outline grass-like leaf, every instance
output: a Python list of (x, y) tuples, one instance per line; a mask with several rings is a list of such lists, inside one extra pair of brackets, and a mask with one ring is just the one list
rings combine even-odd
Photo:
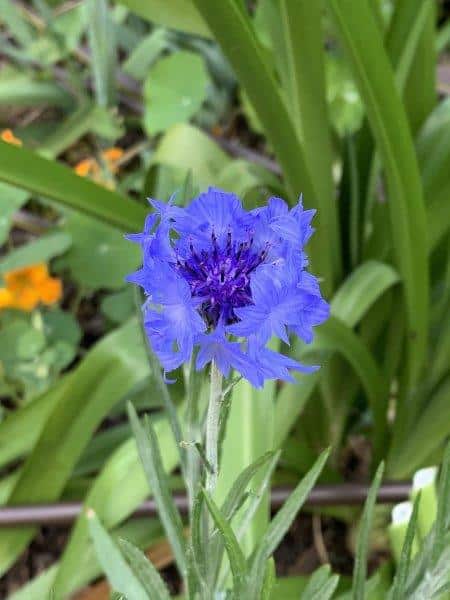
[(92, 53), (92, 58), (91, 63), (94, 76), (96, 98), (99, 105), (104, 107), (113, 105), (115, 98), (115, 64), (116, 60), (115, 53), (116, 49), (114, 37), (114, 29), (110, 14), (108, 10), (108, 4), (106, 0), (86, 0), (86, 8), (88, 20), (88, 38)]
[(450, 443), (447, 444), (440, 475), (439, 488), (438, 507), (435, 525), (435, 536), (431, 560), (432, 565), (436, 564), (440, 557), (445, 547), (445, 535), (449, 524), (450, 508)]
[(221, 511), (226, 519), (230, 519), (236, 510), (240, 505), (243, 497), (247, 490), (247, 488), (253, 477), (276, 453), (278, 461), (280, 452), (268, 451), (246, 468), (242, 472), (235, 481), (228, 493), (221, 507)]
[(0, 141), (0, 179), (15, 186), (56, 201), (64, 205), (97, 218), (128, 232), (137, 231), (142, 228), (146, 213), (145, 207), (113, 191), (107, 189), (75, 174), (67, 167), (54, 161), (48, 160), (25, 148), (16, 146)]
[[(391, 65), (384, 49), (382, 38), (366, 0), (356, 3), (351, 0), (328, 0), (341, 38), (347, 51), (359, 89), (366, 106), (369, 121), (379, 149), (388, 185), (391, 226), (391, 237), (397, 265), (405, 287), (406, 310), (409, 332), (415, 337), (409, 341), (409, 374), (412, 381), (418, 379), (425, 358), (428, 330), (428, 279), (426, 218), (420, 176), (408, 122), (395, 83)], [(414, 407), (407, 406), (410, 413), (414, 413)]]
[(186, 572), (185, 542), (183, 532), (183, 527), (180, 515), (175, 505), (168, 485), (167, 476), (164, 470), (158, 442), (153, 428), (148, 417), (144, 421), (144, 427), (140, 423), (133, 406), (129, 403), (128, 408), (129, 416), (143, 468), (147, 478), (158, 508), (158, 512), (170, 542), (180, 574), (184, 577)]
[(382, 462), (377, 470), (366, 501), (361, 521), (357, 544), (353, 577), (353, 585), (352, 596), (353, 600), (365, 600), (365, 594), (367, 567), (367, 559), (369, 543), (369, 538), (378, 491), (384, 471), (384, 465)]
[(307, 586), (301, 596), (301, 600), (315, 600), (319, 598), (322, 600), (329, 600), (333, 595), (339, 582), (339, 576), (331, 573), (330, 565), (324, 565), (317, 569), (311, 576)]
[(245, 557), (241, 549), (231, 526), (213, 500), (205, 490), (203, 490), (204, 498), (214, 522), (219, 532), (223, 539), (230, 564), (234, 585), (234, 593), (240, 598), (239, 594), (243, 590), (247, 580), (247, 567)]
[(319, 457), (311, 469), (300, 482), (291, 494), (283, 506), (270, 523), (266, 532), (249, 561), (250, 567), (249, 589), (253, 595), (252, 598), (257, 598), (263, 582), (265, 566), (267, 560), (273, 553), (285, 534), (318, 478), (327, 460), (329, 454), (329, 450), (325, 450)]
[[(98, 519), (95, 513), (92, 510), (88, 515), (89, 529), (97, 554), (98, 559), (107, 575), (113, 589), (134, 600), (149, 600), (145, 590), (113, 541)], [(155, 595), (155, 600), (165, 600), (164, 596), (159, 597)]]
[(170, 594), (164, 582), (156, 569), (152, 563), (141, 551), (141, 550), (126, 540), (120, 538), (119, 543), (120, 548), (128, 563), (132, 571), (147, 593), (149, 599), (162, 600), (170, 600)]
[(275, 562), (272, 556), (266, 563), (266, 568), (262, 587), (261, 592), (261, 600), (271, 600), (272, 596), (272, 593), (276, 580)]
[(407, 598), (406, 593), (407, 578), (408, 576), (411, 559), (412, 548), (417, 526), (418, 510), (421, 496), (419, 492), (414, 502), (414, 505), (407, 529), (394, 582), (390, 598), (390, 600), (404, 600)]

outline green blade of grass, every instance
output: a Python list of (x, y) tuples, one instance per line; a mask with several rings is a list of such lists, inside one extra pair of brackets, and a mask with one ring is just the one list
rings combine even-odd
[(450, 394), (450, 377), (446, 377), (432, 396), (428, 399), (426, 408), (422, 412), (419, 420), (413, 430), (399, 447), (391, 449), (388, 459), (387, 468), (390, 477), (400, 478), (409, 476), (418, 468), (423, 465), (424, 461), (442, 444), (450, 433), (450, 424), (447, 417)]
[(191, 0), (171, 0), (169, 5), (166, 0), (147, 0), (145, 3), (140, 0), (117, 0), (118, 3), (123, 4), (141, 17), (151, 22), (186, 32), (207, 37), (211, 35), (207, 26)]
[(180, 574), (185, 577), (187, 571), (186, 567), (185, 544), (183, 533), (183, 527), (180, 515), (176, 507), (168, 485), (167, 476), (164, 470), (160, 450), (153, 426), (147, 416), (144, 427), (142, 426), (133, 407), (130, 403), (128, 407), (129, 416), (136, 442), (141, 462), (150, 487), (153, 492), (158, 509), (158, 512), (170, 542)]
[(144, 207), (117, 193), (109, 190), (75, 174), (69, 168), (50, 160), (41, 157), (29, 150), (0, 141), (0, 180), (53, 200), (79, 211), (107, 222), (125, 231), (135, 231), (141, 228), (147, 212)]
[(205, 490), (203, 490), (203, 495), (210, 513), (219, 532), (223, 539), (227, 553), (233, 578), (236, 597), (240, 597), (239, 594), (246, 582), (247, 574), (247, 569), (245, 557), (241, 549), (231, 526), (213, 500)]
[(282, 507), (270, 523), (263, 537), (249, 561), (250, 568), (249, 585), (253, 598), (259, 598), (258, 592), (262, 587), (266, 562), (273, 553), (293, 521), (319, 476), (328, 458), (329, 452), (328, 450), (322, 453), (310, 470), (300, 482), (288, 498)]
[(308, 0), (281, 0), (279, 7), (281, 31), (281, 42), (285, 47), (287, 75), (289, 87), (286, 91), (286, 100), (292, 111), (303, 146), (306, 150), (306, 160), (318, 198), (327, 199), (327, 210), (321, 213), (322, 227), (325, 227), (329, 234), (328, 243), (333, 250), (333, 271), (339, 281), (342, 268), (340, 257), (340, 244), (334, 183), (332, 176), (332, 153), (329, 120), (326, 99), (324, 60), (324, 44), (322, 30), (322, 9), (321, 2), (312, 2)]
[(389, 199), (388, 203), (391, 223), (391, 234), (397, 266), (405, 289), (405, 302), (410, 340), (408, 361), (410, 382), (418, 381), (426, 353), (429, 303), (428, 292), (428, 279), (426, 218), (420, 177), (408, 123), (395, 83), (389, 60), (383, 47), (383, 42), (366, 0), (356, 3), (349, 0), (328, 0), (340, 35), (351, 63), (360, 92), (365, 103), (369, 121), (379, 149), (388, 185)]
[(119, 544), (120, 548), (133, 572), (144, 588), (149, 598), (157, 600), (170, 600), (170, 594), (165, 584), (157, 570), (149, 559), (148, 560), (141, 550), (125, 539), (120, 539)]
[(109, 8), (106, 0), (87, 0), (85, 4), (88, 26), (88, 39), (92, 54), (91, 65), (94, 77), (94, 86), (97, 103), (102, 107), (113, 106), (115, 99), (115, 78), (116, 48), (113, 24), (110, 18)]
[[(111, 456), (93, 483), (85, 499), (85, 505), (93, 509), (107, 529), (114, 527), (129, 516), (136, 508), (142, 502), (149, 496), (148, 483), (139, 460), (135, 440), (130, 439), (119, 447)], [(85, 557), (89, 551), (90, 545), (87, 521), (84, 512), (73, 526), (70, 538), (62, 556), (54, 584), (56, 594), (62, 597), (69, 597), (78, 587), (77, 575), (86, 567)], [(155, 430), (161, 450), (165, 471), (170, 472), (177, 464), (179, 454), (175, 444), (170, 426), (166, 419), (162, 419), (155, 424)], [(121, 490), (128, 490), (125, 495)]]
[[(93, 540), (98, 558), (114, 590), (136, 600), (148, 600), (149, 596), (147, 596), (145, 589), (134, 573), (132, 568), (128, 565), (118, 548), (102, 525), (93, 511), (89, 511), (88, 516), (90, 533)], [(155, 600), (164, 600), (169, 596), (154, 595)]]
[[(220, 474), (215, 495), (216, 503), (224, 501), (240, 473), (265, 453), (273, 449), (273, 408), (275, 389), (274, 382), (268, 382), (262, 390), (255, 390), (246, 380), (241, 380), (231, 392), (231, 404), (228, 415), (226, 432), (222, 446)], [(246, 552), (250, 553), (267, 525), (269, 518), (269, 498), (267, 494), (249, 528), (242, 544)], [(260, 481), (261, 473), (255, 475), (255, 481)], [(240, 439), (240, 444), (236, 446), (236, 439)]]
[(377, 470), (376, 474), (368, 495), (365, 505), (361, 521), (357, 544), (353, 577), (353, 583), (352, 596), (353, 600), (365, 600), (366, 596), (366, 585), (367, 563), (369, 544), (369, 536), (372, 523), (376, 500), (377, 495), (384, 471), (384, 465), (382, 462)]
[(413, 512), (412, 513), (408, 525), (402, 549), (399, 563), (394, 581), (391, 600), (404, 600), (406, 597), (406, 586), (415, 534), (416, 530), (419, 504), (420, 502), (420, 492), (414, 502)]

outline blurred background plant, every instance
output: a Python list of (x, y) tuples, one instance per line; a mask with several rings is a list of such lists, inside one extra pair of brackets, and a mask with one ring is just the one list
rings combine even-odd
[[(316, 342), (308, 347), (292, 344), (290, 351), (297, 359), (317, 359), (327, 367), (292, 386), (269, 386), (257, 394), (243, 383), (234, 389), (217, 498), (224, 498), (235, 476), (267, 450), (282, 448), (274, 482), (297, 483), (325, 446), (333, 449), (320, 481), (370, 480), (379, 461), (385, 458), (387, 478), (408, 478), (420, 467), (439, 463), (450, 431), (449, 326), (450, 116), (447, 46), (450, 35), (448, 3), (431, 0), (274, 0), (209, 2), (201, 0), (94, 1), (3, 1), (0, 16), (0, 208), (0, 289), (11, 291), (11, 274), (46, 267), (50, 281), (60, 281), (61, 293), (21, 306), (3, 303), (0, 312), (1, 465), (0, 502), (6, 504), (78, 499), (94, 510), (106, 528), (144, 548), (160, 541), (162, 530), (157, 519), (142, 522), (127, 519), (148, 492), (124, 410), (129, 399), (138, 411), (151, 410), (158, 419), (155, 426), (171, 488), (178, 489), (177, 454), (164, 413), (160, 391), (148, 366), (131, 290), (124, 285), (124, 276), (139, 264), (137, 250), (122, 239), (122, 232), (140, 230), (147, 210), (145, 196), (167, 199), (177, 188), (182, 203), (209, 184), (240, 194), (249, 208), (276, 194), (295, 202), (302, 191), (306, 206), (319, 209), (309, 255), (332, 307), (332, 319), (319, 330)], [(87, 584), (100, 574), (84, 514), (63, 539), (60, 556), (50, 556), (50, 568), (35, 567), (27, 576), (38, 575), (13, 598), (45, 598), (53, 586), (63, 597)], [(345, 568), (336, 557), (352, 544), (357, 509), (337, 507), (317, 514), (307, 523), (315, 542), (313, 566), (331, 559), (334, 568)], [(5, 575), (24, 552), (40, 542), (37, 527), (0, 529), (0, 572)], [(245, 553), (250, 553), (269, 525), (267, 496), (244, 538)], [(380, 509), (370, 554), (373, 569), (387, 553), (387, 515)], [(323, 552), (320, 524), (339, 530), (339, 551)], [(186, 391), (181, 376), (171, 392), (181, 411)], [(17, 585), (6, 577), (4, 595)], [(278, 573), (290, 570), (279, 560)]]

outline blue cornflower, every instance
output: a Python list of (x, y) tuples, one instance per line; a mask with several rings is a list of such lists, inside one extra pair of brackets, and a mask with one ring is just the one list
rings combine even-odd
[(281, 198), (271, 198), (266, 206), (249, 211), (245, 211), (238, 196), (210, 187), (184, 208), (175, 205), (172, 198), (167, 204), (154, 200), (150, 201), (156, 211), (147, 217), (143, 233), (127, 235), (129, 240), (141, 245), (143, 260), (142, 267), (128, 277), (129, 281), (141, 286), (148, 297), (143, 307), (145, 328), (151, 345), (166, 372), (172, 371), (191, 358), (194, 348), (198, 349), (196, 365), (199, 370), (213, 360), (225, 377), (233, 368), (256, 387), (261, 387), (266, 379), (291, 380), (290, 370), (312, 372), (316, 367), (305, 366), (267, 347), (269, 340), (274, 336), (289, 344), (289, 335), (295, 334), (308, 344), (313, 340), (313, 327), (328, 319), (329, 307), (321, 295), (317, 279), (306, 270), (308, 262), (303, 248), (313, 232), (311, 224), (315, 211), (303, 209), (302, 200), (291, 210)]

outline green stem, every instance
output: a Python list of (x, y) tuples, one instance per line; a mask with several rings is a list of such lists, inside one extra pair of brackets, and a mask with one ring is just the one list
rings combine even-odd
[(186, 398), (187, 402), (186, 415), (186, 481), (188, 491), (190, 511), (192, 509), (194, 500), (196, 493), (199, 477), (200, 465), (198, 454), (194, 444), (201, 441), (201, 428), (198, 408), (200, 388), (198, 375), (195, 371), (195, 357), (192, 357), (188, 368), (185, 372), (185, 377), (187, 393)]
[(214, 361), (211, 363), (210, 380), (210, 393), (206, 424), (206, 459), (211, 467), (211, 470), (208, 469), (206, 473), (206, 490), (211, 496), (215, 489), (217, 481), (219, 465), (218, 460), (219, 424), (222, 397), (222, 376)]

